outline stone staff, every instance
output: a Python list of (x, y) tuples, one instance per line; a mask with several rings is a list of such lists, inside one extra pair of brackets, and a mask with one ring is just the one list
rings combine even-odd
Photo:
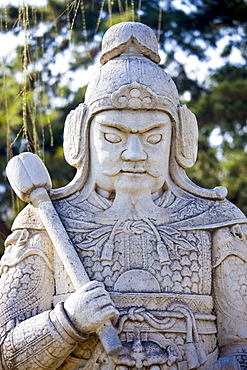
[[(51, 181), (49, 173), (43, 163), (37, 155), (30, 153), (23, 153), (12, 158), (9, 162), (6, 168), (6, 174), (13, 189), (19, 198), (26, 202), (31, 202), (36, 209), (55, 248), (75, 288), (78, 289), (83, 285), (89, 282), (90, 280), (74, 247), (57, 213), (47, 192), (51, 190)], [(97, 334), (107, 354), (112, 355), (117, 354), (120, 350), (122, 346), (115, 329), (113, 328), (112, 324), (109, 320), (100, 327)]]

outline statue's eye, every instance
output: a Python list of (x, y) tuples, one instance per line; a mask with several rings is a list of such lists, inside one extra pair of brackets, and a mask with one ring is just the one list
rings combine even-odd
[(113, 143), (118, 143), (122, 140), (121, 139), (118, 135), (110, 133), (106, 133), (105, 132), (104, 137), (108, 142)]
[(153, 144), (159, 143), (161, 141), (162, 137), (162, 135), (160, 134), (153, 134), (155, 135), (151, 135), (147, 138), (147, 142)]

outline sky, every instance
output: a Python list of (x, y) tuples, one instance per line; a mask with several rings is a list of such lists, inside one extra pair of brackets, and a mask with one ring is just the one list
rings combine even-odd
[(0, 2), (1, 6), (10, 5), (16, 6), (27, 5), (38, 6), (42, 6), (46, 5), (47, 1), (48, 0), (0, 0)]
[[(199, 61), (197, 57), (193, 55), (187, 55), (176, 46), (177, 50), (175, 54), (176, 60), (184, 65), (188, 76), (193, 79), (197, 79), (199, 83), (203, 83), (207, 78), (211, 69), (215, 69), (221, 67), (228, 61), (232, 63), (244, 63), (239, 52), (235, 47), (227, 60), (220, 57), (220, 54), (224, 47), (228, 43), (229, 39), (227, 36), (219, 41), (216, 48), (208, 47), (207, 52), (208, 60), (203, 62)], [(52, 66), (54, 73), (58, 72), (64, 75), (63, 81), (65, 85), (70, 77), (70, 86), (74, 91), (88, 83), (92, 76), (99, 67), (99, 60), (85, 71), (83, 69), (75, 74), (70, 71), (68, 62), (70, 58), (70, 53), (68, 50), (67, 55), (58, 56), (57, 60), (53, 67)], [(24, 44), (24, 33), (20, 34), (17, 39), (13, 34), (9, 33), (8, 36), (0, 33), (0, 58), (10, 57), (18, 43)], [(0, 0), (0, 5), (5, 6), (9, 4), (17, 6), (28, 5), (35, 5), (44, 6), (47, 2), (47, 0)], [(187, 13), (194, 10), (190, 2), (185, 0), (174, 0), (173, 4)], [(182, 98), (186, 100), (190, 100), (190, 95), (188, 91)], [(161, 53), (161, 64), (165, 60), (165, 55)], [(172, 64), (167, 72), (173, 75)], [(238, 37), (236, 34), (232, 37)]]
[[(220, 67), (226, 63), (226, 59), (220, 58), (220, 54), (227, 42), (227, 37), (219, 41), (216, 49), (209, 47), (207, 50), (207, 54), (208, 58), (207, 62), (203, 62), (199, 61), (197, 57), (193, 55), (186, 55), (183, 51), (178, 49), (175, 54), (176, 60), (184, 64), (189, 77), (193, 79), (195, 78), (201, 83), (204, 81), (210, 70)], [(61, 74), (67, 73), (72, 78), (73, 88), (76, 89), (77, 87), (77, 82), (83, 80), (85, 81), (84, 85), (86, 85), (94, 72), (98, 67), (98, 65), (94, 66), (90, 66), (87, 71), (82, 70), (80, 73), (83, 77), (82, 79), (77, 77), (73, 78), (72, 74), (68, 70), (68, 64), (64, 62), (64, 57), (60, 57), (57, 61), (53, 68), (58, 70)], [(10, 57), (18, 43), (23, 44), (24, 42), (24, 34), (20, 35), (17, 37), (10, 33), (7, 37), (5, 34), (0, 34), (0, 58), (8, 56)], [(235, 48), (233, 48), (233, 52), (227, 61), (234, 63), (241, 63), (245, 61), (243, 61), (239, 51)], [(162, 52), (160, 57), (164, 60), (164, 54), (162, 58)], [(168, 73), (172, 74), (172, 69)], [(15, 2), (18, 0), (13, 0), (11, 1)], [(35, 2), (38, 0), (32, 0)]]
[[(190, 55), (186, 55), (183, 51), (178, 49), (175, 54), (175, 58), (180, 62), (184, 64), (189, 77), (193, 79), (195, 78), (201, 83), (204, 81), (210, 70), (220, 67), (226, 62), (226, 59), (222, 59), (219, 55), (228, 41), (227, 36), (219, 41), (216, 49), (208, 48), (207, 51), (208, 58), (207, 62), (200, 62), (196, 56)], [(24, 35), (20, 35), (18, 39), (13, 35), (0, 35), (0, 58), (9, 54), (14, 50), (18, 42), (23, 45), (24, 39)], [(75, 90), (77, 88), (77, 81), (81, 81), (85, 80), (86, 85), (97, 67), (91, 66), (86, 72), (81, 70), (80, 74), (82, 78), (74, 78), (69, 72), (67, 63), (61, 62), (58, 57), (58, 60), (54, 67), (58, 69), (60, 73), (67, 73), (72, 79), (72, 83)], [(44, 6), (47, 2), (47, 0), (0, 0), (0, 5), (5, 6), (8, 4), (19, 6), (23, 5), (23, 4)], [(187, 13), (194, 10), (191, 2), (184, 0), (174, 0), (173, 4), (176, 4), (178, 9), (181, 9)], [(235, 47), (228, 61), (231, 62), (239, 63), (243, 62), (239, 52)], [(233, 36), (237, 38), (237, 35)], [(169, 71), (172, 75), (172, 71)]]

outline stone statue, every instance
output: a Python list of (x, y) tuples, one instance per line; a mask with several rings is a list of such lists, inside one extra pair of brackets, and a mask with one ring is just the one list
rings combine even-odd
[[(185, 169), (194, 165), (197, 153), (197, 120), (185, 105), (180, 105), (177, 89), (170, 76), (159, 67), (158, 45), (153, 31), (142, 23), (123, 22), (110, 28), (103, 39), (102, 67), (89, 84), (84, 102), (71, 112), (66, 119), (64, 133), (64, 151), (67, 162), (78, 169), (75, 178), (64, 188), (52, 190), (47, 186), (52, 203), (60, 219), (55, 219), (46, 227), (34, 202), (28, 205), (14, 221), (11, 234), (6, 241), (6, 250), (1, 262), (0, 298), (1, 344), (2, 370), (50, 369), (133, 370), (245, 369), (247, 364), (247, 228), (245, 216), (225, 198), (227, 189), (220, 187), (210, 190), (198, 187), (186, 177)], [(90, 280), (86, 285), (75, 287), (66, 268), (67, 257), (61, 258), (56, 248), (65, 234), (52, 243), (52, 229), (61, 221), (80, 259), (81, 271), (85, 270)], [(108, 320), (114, 325), (122, 345), (122, 349), (109, 354), (101, 344), (99, 330)], [(24, 175), (12, 168), (9, 174), (22, 180)], [(30, 164), (24, 155), (21, 159), (30, 170)], [(33, 177), (40, 176), (40, 171), (33, 169)]]

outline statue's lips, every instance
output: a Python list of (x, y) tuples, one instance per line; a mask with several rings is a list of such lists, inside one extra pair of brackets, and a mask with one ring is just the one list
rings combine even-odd
[(142, 176), (146, 174), (147, 172), (143, 170), (133, 169), (131, 170), (122, 170), (119, 172), (127, 175), (133, 175), (138, 176), (136, 175)]
[(123, 174), (127, 176), (144, 177), (142, 176), (148, 175), (153, 177), (156, 178), (160, 176), (158, 173), (158, 175), (154, 172), (147, 166), (141, 165), (132, 166), (129, 164), (125, 164), (121, 166), (121, 164), (117, 164), (110, 169), (103, 172), (105, 176), (115, 176), (118, 174)]

